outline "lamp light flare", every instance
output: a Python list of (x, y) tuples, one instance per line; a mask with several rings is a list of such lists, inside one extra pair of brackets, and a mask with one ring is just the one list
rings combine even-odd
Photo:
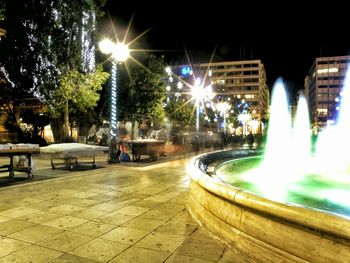
[(128, 46), (123, 43), (118, 43), (114, 46), (112, 54), (114, 59), (119, 62), (123, 62), (126, 61), (130, 54), (130, 52)]
[(226, 102), (221, 102), (216, 105), (216, 106), (219, 111), (224, 114), (224, 113), (230, 109), (231, 109), (231, 105)]
[(165, 70), (167, 74), (171, 74), (172, 72), (171, 68), (168, 66), (165, 68)]
[(99, 49), (100, 49), (102, 53), (107, 54), (109, 54), (113, 52), (114, 45), (115, 45), (112, 41), (108, 39), (105, 39), (100, 42), (99, 43)]
[(112, 54), (113, 58), (118, 62), (123, 62), (127, 60), (127, 59), (130, 55), (130, 51), (128, 47), (129, 46), (125, 44), (120, 42), (118, 43), (114, 43), (110, 40), (109, 39), (105, 39), (100, 42), (99, 43), (99, 48), (103, 54)]

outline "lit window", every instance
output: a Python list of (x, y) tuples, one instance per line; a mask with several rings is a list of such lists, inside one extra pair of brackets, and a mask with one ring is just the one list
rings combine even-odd
[(330, 68), (328, 69), (318, 69), (317, 72), (319, 74), (331, 73), (338, 72), (338, 68)]
[(317, 110), (318, 114), (327, 114), (328, 110), (323, 108), (318, 108)]

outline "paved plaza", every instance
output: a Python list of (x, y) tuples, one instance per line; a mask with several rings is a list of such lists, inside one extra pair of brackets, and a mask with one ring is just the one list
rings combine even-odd
[[(143, 262), (245, 262), (250, 261), (240, 253), (230, 249), (224, 244), (213, 238), (193, 220), (186, 208), (189, 195), (189, 178), (186, 174), (185, 166), (189, 157), (176, 158), (162, 157), (158, 162), (143, 161), (137, 164), (132, 162), (108, 165), (104, 158), (98, 159), (98, 169), (83, 168), (73, 172), (63, 169), (51, 170), (50, 160), (40, 159), (36, 160), (37, 169), (31, 182), (23, 179), (21, 184), (0, 187), (0, 262)], [(1, 174), (3, 179), (8, 174)]]

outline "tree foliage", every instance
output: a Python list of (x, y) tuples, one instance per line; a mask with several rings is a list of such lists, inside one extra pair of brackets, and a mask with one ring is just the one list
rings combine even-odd
[[(95, 85), (90, 85), (86, 92), (81, 89), (77, 92), (76, 83), (68, 83), (67, 76), (74, 77), (74, 81), (81, 84), (92, 78), (92, 74), (95, 70), (95, 41), (96, 17), (103, 15), (101, 7), (105, 4), (106, 0), (24, 0), (19, 2), (7, 0), (5, 4), (4, 20), (2, 24), (7, 31), (7, 36), (0, 41), (0, 65), (6, 69), (15, 89), (31, 91), (49, 106), (51, 114), (59, 120), (67, 113), (67, 108), (60, 112), (62, 99), (69, 97), (68, 110), (73, 113), (83, 112), (92, 107), (88, 105), (95, 105), (98, 99), (100, 87), (95, 86), (96, 82), (101, 85), (107, 76), (98, 69), (91, 82)], [(71, 86), (76, 88), (67, 88)], [(55, 105), (58, 100), (59, 104)]]
[(119, 79), (120, 86), (118, 86), (119, 92), (118, 100), (119, 114), (119, 119), (127, 121), (136, 121), (140, 122), (145, 118), (152, 118), (155, 122), (159, 122), (163, 119), (165, 115), (163, 106), (163, 102), (165, 98), (165, 84), (162, 80), (164, 77), (164, 72), (165, 64), (163, 58), (158, 58), (151, 54), (150, 56), (146, 57), (144, 63), (145, 67), (136, 66), (131, 68), (130, 73), (130, 77), (124, 73)]
[(188, 101), (178, 100), (173, 100), (169, 102), (165, 108), (166, 114), (166, 116), (175, 127), (180, 127), (180, 126), (184, 127), (188, 125), (193, 125), (195, 121), (194, 111), (195, 111), (193, 103), (189, 103)]
[(98, 92), (102, 89), (102, 84), (109, 78), (109, 74), (102, 71), (101, 67), (98, 67), (95, 72), (87, 73), (82, 73), (77, 70), (69, 70), (61, 74), (60, 82), (58, 88), (53, 91), (52, 95), (52, 100), (49, 101), (51, 114), (55, 117), (59, 117), (65, 110), (66, 105), (68, 104), (71, 113), (75, 113), (78, 115), (86, 112), (96, 106), (98, 100), (100, 96)]
[(5, 18), (5, 2), (2, 2), (1, 0), (0, 5), (0, 21), (4, 20)]

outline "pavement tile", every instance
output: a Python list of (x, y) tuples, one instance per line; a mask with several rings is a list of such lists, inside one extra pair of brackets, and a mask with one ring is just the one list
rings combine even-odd
[(45, 201), (38, 202), (31, 205), (32, 208), (40, 210), (47, 210), (54, 207), (58, 206), (59, 204), (55, 202), (49, 201), (43, 200)]
[(209, 260), (218, 261), (221, 257), (225, 249), (225, 245), (215, 240), (208, 240), (192, 239), (190, 238), (184, 242), (178, 250), (178, 254), (181, 255), (192, 257), (200, 258), (205, 260)]
[(96, 222), (90, 221), (86, 223), (84, 223), (76, 227), (69, 229), (69, 231), (95, 237), (98, 237), (107, 232), (115, 228), (116, 227), (115, 225), (105, 224), (101, 222)]
[(166, 202), (179, 196), (182, 193), (176, 192), (169, 192), (171, 193), (166, 193), (154, 195), (150, 197), (149, 197), (145, 200), (148, 200), (158, 202)]
[(86, 257), (86, 258), (100, 262), (104, 262), (108, 261), (119, 254), (123, 251), (127, 249), (129, 246), (124, 244), (118, 243), (96, 238), (96, 239), (93, 240), (71, 251), (70, 250), (70, 254), (76, 255), (82, 257)]
[(88, 198), (87, 199), (100, 202), (106, 202), (114, 198), (113, 196), (104, 194), (97, 194), (95, 195), (94, 195)]
[(42, 240), (46, 239), (64, 231), (63, 229), (56, 228), (48, 226), (42, 225), (37, 225), (32, 227), (31, 227), (21, 230), (10, 235), (9, 236), (9, 237), (23, 241), (25, 241), (31, 243), (35, 243)]
[(179, 255), (176, 253), (172, 254), (164, 263), (215, 263), (216, 261), (202, 259), (200, 258), (191, 257), (187, 256)]
[(118, 227), (100, 236), (101, 239), (105, 239), (125, 244), (132, 245), (134, 244), (145, 236), (149, 234), (151, 232), (124, 227)]
[(0, 259), (0, 262), (8, 262), (21, 263), (28, 262), (43, 263), (50, 262), (64, 253), (54, 250), (34, 245), (25, 248), (5, 257)]
[(207, 230), (202, 227), (201, 227), (196, 230), (198, 231), (196, 231), (191, 235), (191, 239), (209, 240), (213, 240), (212, 236), (210, 234)]
[(55, 218), (61, 217), (63, 215), (47, 211), (41, 211), (36, 213), (35, 213), (21, 217), (20, 219), (31, 222), (37, 223), (41, 223), (46, 222)]
[(11, 209), (0, 211), (0, 215), (14, 218), (18, 218), (26, 215), (35, 213), (40, 211), (41, 210), (25, 207), (16, 207)]
[(66, 253), (59, 257), (49, 262), (52, 263), (95, 263), (98, 261), (91, 260), (86, 258), (73, 255)]
[(152, 219), (146, 218), (141, 215), (141, 216), (135, 218), (123, 224), (122, 226), (145, 231), (149, 231), (150, 232), (157, 228), (166, 222), (166, 220), (162, 220)]
[(113, 198), (121, 196), (126, 194), (127, 193), (117, 190), (111, 190), (113, 191), (106, 192), (105, 195), (108, 195), (113, 197)]
[(37, 198), (27, 197), (28, 198), (24, 198), (20, 200), (17, 200), (16, 203), (18, 206), (28, 207), (29, 205), (31, 208), (31, 205), (42, 201), (42, 200)]
[(168, 235), (152, 232), (152, 233), (144, 238), (138, 242), (135, 246), (140, 247), (152, 249), (170, 253), (174, 252), (182, 243), (186, 238), (181, 236), (169, 235)]
[(75, 212), (69, 215), (76, 217), (89, 220), (92, 220), (98, 217), (108, 214), (110, 212), (103, 211), (88, 208)]
[(96, 193), (88, 192), (84, 191), (86, 192), (76, 192), (70, 195), (77, 198), (87, 198), (97, 195)]
[(135, 247), (130, 247), (130, 248), (123, 252), (119, 255), (108, 262), (111, 263), (160, 263), (164, 262), (164, 260), (171, 254), (166, 252), (156, 251), (152, 250), (143, 248)]
[(95, 219), (95, 221), (99, 221), (108, 224), (110, 224), (118, 226), (135, 218), (137, 216), (132, 215), (128, 215), (116, 213), (117, 212), (113, 212), (99, 217)]
[(150, 209), (158, 206), (163, 203), (161, 202), (159, 202), (148, 200), (143, 199), (143, 200), (138, 201), (133, 204), (134, 206), (143, 207), (150, 208)]
[(46, 225), (58, 228), (67, 229), (75, 227), (88, 221), (88, 220), (80, 218), (67, 215), (68, 216), (62, 216), (51, 220), (43, 223), (45, 225)]
[(150, 210), (143, 214), (142, 216), (146, 218), (153, 219), (164, 220), (168, 220), (172, 218), (177, 214), (180, 212), (169, 209), (164, 209), (157, 207), (155, 208)]
[(184, 210), (182, 211), (169, 220), (169, 222), (175, 223), (186, 224), (199, 225), (196, 222), (187, 210)]
[(256, 262), (256, 258), (255, 260), (251, 258), (243, 253), (237, 250), (229, 249), (231, 248), (226, 248), (223, 255), (220, 259), (219, 262), (222, 263), (241, 263), (252, 262)]
[[(227, 248), (215, 240), (193, 220), (186, 208), (188, 197), (189, 180), (184, 169), (185, 161), (181, 160), (156, 164), (147, 162), (118, 164), (111, 166), (107, 165), (102, 169), (76, 171), (72, 172), (61, 169), (51, 170), (50, 160), (39, 160), (43, 166), (39, 174), (52, 177), (62, 177), (52, 181), (46, 180), (10, 189), (0, 188), (0, 235), (5, 236), (0, 238), (0, 262), (18, 260), (14, 262), (85, 262), (146, 262), (192, 262), (196, 263), (215, 262), (240, 262), (240, 254)], [(106, 156), (100, 158), (102, 165), (106, 163)], [(18, 197), (14, 201), (13, 196)]]
[(64, 200), (64, 203), (68, 204), (82, 208), (88, 208), (97, 205), (101, 203), (100, 201), (91, 200), (83, 198), (76, 198), (74, 199)]
[(16, 251), (21, 250), (28, 246), (30, 246), (30, 244), (25, 242), (19, 241), (11, 238), (3, 237), (0, 236), (0, 258), (10, 254)]
[(155, 230), (155, 232), (170, 235), (176, 235), (188, 237), (189, 236), (199, 228), (197, 227), (199, 226), (195, 225), (180, 223), (176, 223), (169, 221), (168, 221)]
[(131, 205), (130, 205), (117, 210), (118, 213), (129, 215), (140, 215), (148, 211), (149, 209), (150, 208), (139, 207)]
[(4, 216), (0, 216), (0, 222), (8, 221), (8, 220), (12, 219), (12, 218)]
[(52, 208), (48, 209), (48, 211), (55, 213), (67, 215), (77, 211), (79, 211), (83, 209), (80, 207), (70, 205), (66, 204), (62, 204)]
[(80, 192), (75, 190), (69, 189), (61, 189), (54, 192), (60, 195), (67, 196), (65, 195), (73, 196), (75, 196), (73, 195), (77, 193)]
[(67, 252), (75, 248), (88, 242), (93, 238), (89, 236), (83, 235), (80, 234), (67, 231), (65, 231), (45, 240), (38, 242), (37, 245), (42, 246), (48, 248), (55, 249), (63, 252)]
[(121, 208), (120, 204), (116, 203), (104, 202), (105, 203), (101, 203), (90, 207), (92, 209), (103, 211), (110, 212), (114, 211), (120, 208)]
[(14, 233), (23, 229), (37, 225), (36, 223), (28, 222), (23, 220), (17, 219), (12, 219), (6, 221), (0, 222), (0, 235), (8, 235)]

